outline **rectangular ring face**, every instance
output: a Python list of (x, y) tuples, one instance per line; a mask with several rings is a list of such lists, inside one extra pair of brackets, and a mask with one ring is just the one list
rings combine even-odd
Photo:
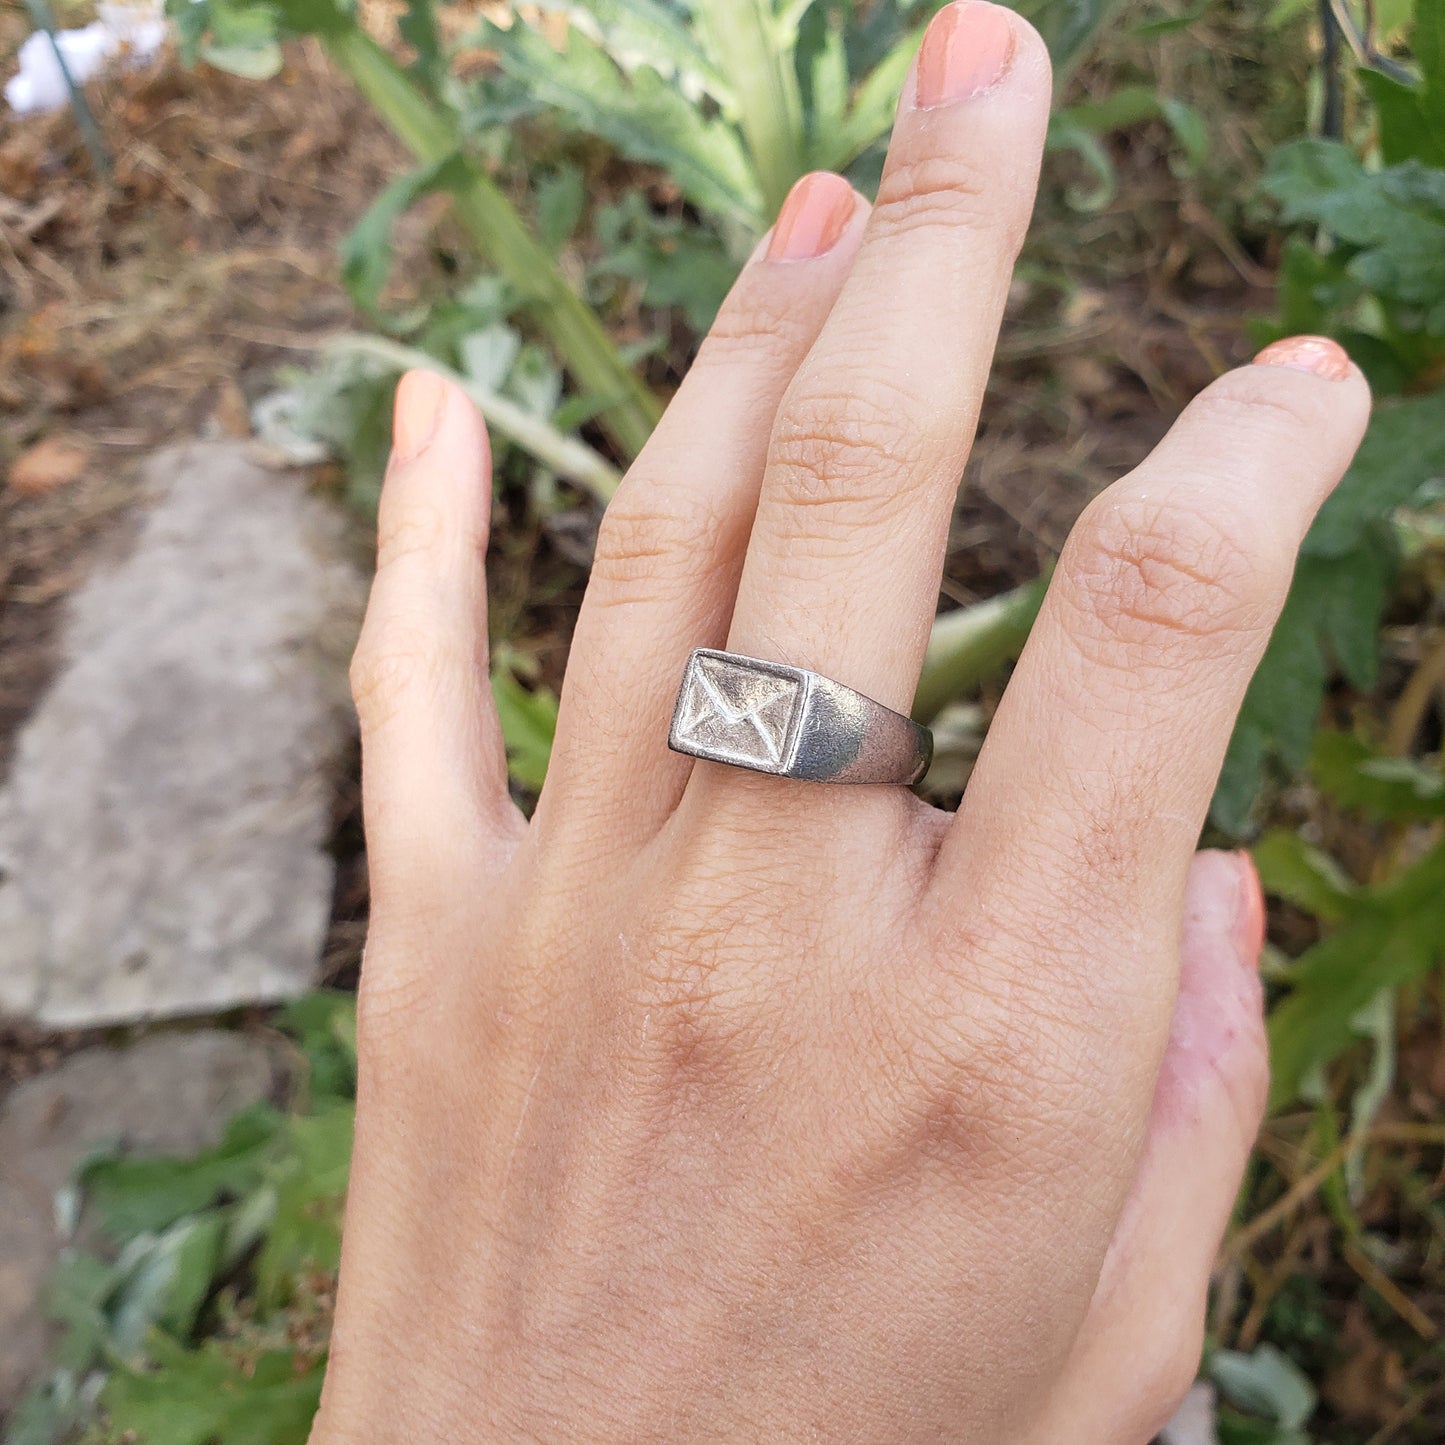
[(673, 716), (669, 744), (675, 750), (771, 772), (784, 772), (789, 765), (805, 703), (805, 678), (796, 669), (742, 660), (701, 650), (691, 656)]

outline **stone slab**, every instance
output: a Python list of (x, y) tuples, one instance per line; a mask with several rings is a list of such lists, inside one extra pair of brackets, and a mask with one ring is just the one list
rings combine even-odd
[(233, 443), (195, 445), (159, 453), (147, 464), (148, 505), (124, 556), (97, 570), (70, 599), (60, 670), (18, 737), (9, 777), (0, 789), (0, 1012), (58, 1028), (202, 1012), (297, 995), (314, 980), (328, 923), (334, 869), (328, 850), (337, 765), (352, 733), (344, 670), (358, 625), (365, 586), (347, 553), (340, 514), (309, 493), (302, 475), (263, 469)]

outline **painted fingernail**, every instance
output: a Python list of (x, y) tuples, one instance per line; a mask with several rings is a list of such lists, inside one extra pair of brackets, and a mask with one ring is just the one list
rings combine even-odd
[(393, 419), (393, 461), (403, 463), (415, 459), (430, 443), (436, 432), (446, 398), (446, 385), (439, 375), (425, 370), (412, 370), (404, 374), (395, 392)]
[(767, 248), (768, 260), (803, 260), (822, 256), (836, 244), (854, 213), (856, 197), (851, 185), (839, 175), (827, 172), (816, 172), (804, 176), (794, 184), (781, 209)]
[(1252, 970), (1258, 968), (1265, 937), (1266, 923), (1265, 903), (1260, 877), (1248, 851), (1241, 850), (1234, 855), (1239, 871), (1239, 883), (1232, 934), (1237, 955), (1244, 966)]
[(1282, 339), (1267, 346), (1254, 357), (1254, 364), (1283, 367), (1311, 373), (1328, 380), (1337, 381), (1344, 380), (1350, 375), (1352, 368), (1349, 356), (1339, 344), (1328, 338), (1317, 336), (1299, 336)]
[(956, 0), (938, 13), (927, 30), (916, 62), (915, 105), (925, 110), (977, 96), (997, 83), (1007, 71), (1014, 50), (1014, 32), (1008, 10), (983, 0)]

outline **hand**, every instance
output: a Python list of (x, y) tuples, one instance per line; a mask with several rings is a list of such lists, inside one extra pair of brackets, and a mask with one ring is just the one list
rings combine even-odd
[(978, 2), (940, 12), (907, 85), (875, 208), (832, 175), (806, 177), (737, 283), (686, 382), (607, 513), (571, 656), (550, 775), (530, 824), (514, 808), (486, 677), (487, 442), (460, 392), (423, 373), (403, 382), (381, 515), (377, 580), (353, 675), (363, 730), (373, 916), (360, 997), (361, 1085), (333, 1356), (315, 1442), (771, 1440), (1145, 1442), (1168, 1415), (1196, 1368), (1209, 1268), (1260, 1117), (1266, 1070), (1256, 974), (1262, 903), (1247, 859), (1193, 853), (1236, 710), (1286, 594), (1298, 541), (1357, 444), (1369, 405), (1364, 380), (1330, 342), (1285, 342), (1208, 388), (1146, 462), (1090, 505), (1074, 531), (956, 817), (898, 788), (798, 783), (672, 755), (664, 739), (688, 650), (714, 645), (812, 668), (906, 711), (935, 607), (943, 546), (1015, 257), (1031, 208), (1051, 89), (1045, 47), (1018, 16)]

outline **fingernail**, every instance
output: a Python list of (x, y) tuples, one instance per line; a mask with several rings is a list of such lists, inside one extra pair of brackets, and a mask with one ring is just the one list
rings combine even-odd
[(1254, 357), (1256, 365), (1277, 366), (1311, 373), (1331, 381), (1344, 380), (1351, 374), (1352, 366), (1349, 357), (1342, 347), (1329, 338), (1314, 336), (1301, 336), (1282, 339), (1267, 346)]
[(403, 463), (413, 460), (429, 445), (437, 430), (446, 397), (447, 386), (439, 375), (425, 370), (411, 370), (404, 374), (395, 392), (393, 420), (393, 461)]
[(916, 62), (915, 105), (923, 110), (976, 97), (999, 81), (1008, 69), (1014, 46), (1014, 33), (1008, 10), (982, 0), (960, 0), (937, 13), (926, 33)]
[(1260, 878), (1251, 856), (1247, 851), (1241, 850), (1234, 855), (1239, 872), (1239, 889), (1236, 901), (1233, 936), (1236, 951), (1242, 964), (1252, 970), (1258, 968), (1265, 937), (1266, 923), (1265, 903)]
[(854, 213), (856, 198), (851, 185), (840, 176), (827, 172), (816, 172), (804, 176), (794, 184), (782, 207), (768, 243), (767, 254), (769, 260), (796, 260), (816, 258), (826, 253), (836, 244)]

